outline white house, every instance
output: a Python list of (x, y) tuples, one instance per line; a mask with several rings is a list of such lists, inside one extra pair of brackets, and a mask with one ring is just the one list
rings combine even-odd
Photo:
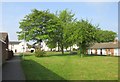
[(9, 50), (11, 50), (15, 53), (19, 53), (26, 52), (28, 48), (27, 43), (26, 42), (16, 41), (10, 41), (9, 44)]
[(42, 47), (41, 45), (42, 48), (41, 49), (45, 51), (50, 51), (50, 49), (46, 44), (44, 41), (41, 43)]
[[(42, 50), (47, 51), (51, 51), (51, 49), (47, 46), (45, 42), (44, 41), (40, 44), (42, 45), (41, 48)], [(78, 49), (78, 47), (75, 43), (75, 45), (71, 46), (71, 50), (76, 49)], [(53, 50), (58, 51), (58, 47), (54, 48), (53, 49)], [(70, 50), (70, 47), (68, 47), (67, 50)], [(66, 51), (66, 49), (63, 50)]]
[(114, 42), (98, 43), (95, 43), (95, 44), (88, 48), (87, 53), (89, 54), (102, 55), (107, 55), (120, 56), (120, 42), (115, 40)]

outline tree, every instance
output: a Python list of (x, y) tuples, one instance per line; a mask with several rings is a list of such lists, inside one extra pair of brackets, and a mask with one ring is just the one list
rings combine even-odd
[(75, 20), (74, 22), (69, 23), (65, 29), (64, 30), (64, 48), (67, 50), (68, 47), (70, 47), (70, 52), (71, 50), (71, 45), (72, 47), (75, 43), (74, 37), (73, 36), (75, 24)]
[(45, 41), (48, 47), (52, 49), (53, 48), (58, 47), (58, 50), (61, 49), (63, 55), (64, 53), (64, 48), (68, 49), (66, 48), (73, 46), (74, 44), (78, 44), (76, 45), (79, 46), (80, 52), (81, 54), (85, 54), (86, 52), (86, 48), (93, 44), (93, 43), (98, 42), (105, 42), (114, 41), (112, 40), (116, 37), (116, 33), (111, 31), (106, 31), (99, 29), (98, 30), (98, 26), (95, 26), (91, 24), (88, 20), (82, 20), (84, 19), (77, 21), (78, 20), (74, 18), (74, 16), (76, 14), (72, 14), (72, 12), (66, 9), (55, 14), (50, 12), (49, 10), (40, 11), (36, 9), (33, 9), (31, 13), (25, 16), (23, 20), (20, 21), (20, 26), (18, 27), (22, 30), (21, 31), (16, 33), (18, 33), (18, 38), (19, 40), (26, 39), (24, 40), (28, 41), (32, 40), (36, 42), (33, 44), (39, 43), (41, 46), (41, 42), (44, 41)]
[(98, 31), (97, 29), (97, 34), (96, 38), (97, 36), (97, 41), (98, 43), (103, 42), (113, 42), (117, 34), (116, 33), (112, 31), (104, 30), (99, 29)]
[(70, 25), (68, 24), (71, 24), (75, 19), (74, 18), (74, 14), (72, 14), (72, 12), (67, 10), (66, 8), (65, 10), (61, 11), (60, 12), (57, 16), (58, 16), (60, 25), (61, 25), (59, 28), (59, 40), (58, 41), (60, 42), (57, 42), (61, 44), (59, 44), (63, 55), (64, 53), (64, 47), (66, 47), (67, 48), (69, 43), (67, 42), (68, 38), (69, 33), (68, 35), (67, 32), (68, 34), (67, 30), (68, 32), (67, 28), (68, 30)]
[(77, 20), (76, 25), (74, 33), (74, 38), (78, 47), (79, 47), (80, 52), (81, 56), (82, 54), (86, 54), (86, 48), (88, 47), (95, 42), (96, 38), (96, 31), (97, 31), (95, 26), (94, 26), (86, 20), (81, 19), (83, 20), (79, 21), (78, 22)]
[(52, 49), (57, 47), (57, 44), (55, 42), (57, 41), (53, 41), (49, 39), (46, 43), (46, 44), (51, 50), (52, 52)]
[[(50, 10), (40, 11), (36, 9), (34, 9), (31, 11), (33, 12), (25, 16), (23, 20), (21, 21), (20, 22), (20, 26), (19, 28), (23, 30), (19, 32), (17, 32), (18, 34), (18, 39), (24, 39), (24, 34), (26, 37), (26, 41), (30, 41), (31, 40), (35, 41), (35, 43), (37, 43), (41, 44), (42, 41), (48, 39), (49, 37), (49, 33), (50, 35), (53, 31), (54, 33), (55, 27), (53, 23), (54, 23), (54, 20), (56, 16), (53, 14), (48, 11)], [(24, 33), (25, 31), (25, 35)]]

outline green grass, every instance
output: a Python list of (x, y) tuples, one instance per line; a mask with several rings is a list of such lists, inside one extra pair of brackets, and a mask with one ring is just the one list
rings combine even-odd
[(27, 80), (118, 80), (118, 57), (102, 56), (88, 56), (81, 58), (80, 56), (76, 55), (69, 55), (67, 52), (65, 55), (61, 55), (61, 53), (57, 52), (48, 52), (49, 56), (45, 57), (36, 57), (33, 55), (25, 56), (25, 60), (21, 62), (22, 64), (23, 69)]

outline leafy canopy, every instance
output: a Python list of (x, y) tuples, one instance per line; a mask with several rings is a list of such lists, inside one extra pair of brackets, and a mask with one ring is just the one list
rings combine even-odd
[(20, 27), (21, 31), (16, 33), (18, 33), (18, 38), (19, 40), (24, 39), (27, 41), (31, 41), (32, 39), (36, 43), (42, 42), (44, 40), (46, 43), (48, 47), (53, 48), (58, 47), (58, 51), (59, 49), (59, 47), (64, 55), (64, 48), (68, 49), (67, 48), (72, 46), (76, 43), (80, 50), (80, 53), (85, 54), (86, 50), (86, 48), (95, 43), (96, 42), (108, 42), (113, 41), (116, 36), (116, 33), (112, 31), (108, 31), (99, 29), (98, 26), (95, 26), (91, 24), (88, 20), (82, 20), (84, 19), (78, 20), (74, 17), (76, 15), (71, 12), (73, 11), (68, 11), (67, 9), (57, 12), (56, 14), (52, 13), (48, 10), (40, 11), (42, 10), (33, 9), (31, 13), (27, 15), (19, 22), (20, 24), (19, 29)]

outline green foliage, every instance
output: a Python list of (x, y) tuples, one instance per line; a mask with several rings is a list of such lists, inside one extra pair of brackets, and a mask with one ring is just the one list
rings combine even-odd
[(71, 50), (70, 55), (76, 55), (78, 53), (76, 51), (72, 51)]
[(97, 40), (96, 38), (97, 42), (113, 42), (116, 36), (116, 33), (112, 31), (104, 30), (99, 29), (98, 31), (97, 29), (97, 36), (96, 34)]
[(39, 40), (44, 40), (48, 39), (49, 36), (47, 35), (50, 33), (54, 30), (54, 27), (52, 23), (54, 23), (55, 16), (49, 12), (49, 10), (44, 11), (40, 11), (36, 9), (33, 9), (31, 14), (26, 15), (22, 21), (20, 21), (20, 26), (19, 28), (23, 30), (21, 31), (16, 33), (18, 33), (18, 39), (24, 39), (24, 34), (26, 38), (26, 42), (27, 41), (33, 40), (39, 42)]
[(92, 25), (92, 24), (87, 21), (89, 20), (80, 20), (82, 21), (77, 21), (76, 24), (74, 34), (73, 32), (74, 39), (76, 42), (77, 46), (79, 46), (80, 52), (80, 54), (84, 54), (87, 52), (85, 51), (87, 47), (88, 47), (96, 41), (96, 31), (97, 31), (96, 27)]
[(74, 17), (75, 15), (76, 14), (72, 14), (72, 11), (68, 11), (67, 9), (60, 11), (57, 13), (56, 14), (52, 13), (48, 10), (40, 11), (42, 10), (33, 9), (31, 13), (25, 16), (22, 21), (18, 22), (20, 23), (19, 29), (20, 27), (21, 31), (16, 33), (18, 33), (18, 39), (20, 40), (25, 38), (26, 41), (30, 41), (32, 40), (36, 42), (34, 43), (39, 43), (39, 44), (43, 41), (45, 41), (48, 47), (52, 49), (53, 48), (58, 47), (58, 50), (61, 49), (63, 55), (64, 53), (64, 48), (67, 49), (67, 48), (72, 46), (76, 43), (80, 50), (81, 55), (82, 54), (86, 54), (86, 48), (95, 43), (96, 42), (108, 42), (113, 41), (116, 36), (116, 33), (111, 31), (107, 31), (101, 30), (96, 26), (92, 25), (88, 20), (82, 20), (84, 19), (78, 20)]
[[(70, 31), (72, 25), (72, 27), (74, 27), (72, 24), (72, 21), (73, 23), (75, 19), (74, 18), (74, 14), (71, 13), (73, 12), (66, 10), (68, 9), (61, 11), (60, 11), (58, 15), (58, 16), (61, 26), (59, 29), (59, 34), (60, 32), (59, 37), (59, 41), (62, 52), (64, 55), (64, 53), (63, 49), (66, 48), (70, 47), (71, 45), (72, 47), (72, 43), (70, 46), (70, 44), (72, 40), (71, 40), (67, 37), (70, 37), (70, 32), (73, 32), (71, 31)], [(70, 25), (71, 25), (71, 26), (70, 26)]]
[(35, 52), (35, 56), (38, 57), (42, 57), (46, 56), (46, 55), (45, 51), (39, 50), (41, 49), (36, 49)]
[(52, 41), (50, 40), (46, 42), (46, 45), (50, 48), (52, 49), (57, 47), (56, 43), (53, 43), (56, 41)]
[(82, 49), (81, 51), (82, 47), (81, 49), (77, 51), (77, 55), (81, 57), (81, 58), (85, 55), (83, 51)]

